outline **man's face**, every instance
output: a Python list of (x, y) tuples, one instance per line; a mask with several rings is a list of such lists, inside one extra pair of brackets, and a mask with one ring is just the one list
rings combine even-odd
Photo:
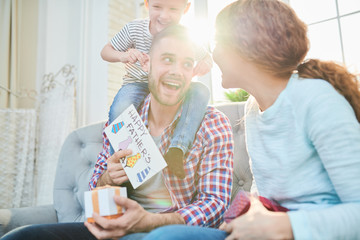
[(180, 40), (170, 37), (166, 37), (158, 41), (152, 50), (150, 57), (149, 88), (150, 91), (155, 100), (161, 104), (167, 106), (173, 106), (179, 104), (184, 97), (190, 85), (193, 74), (194, 62), (194, 51), (193, 46)]
[(154, 35), (162, 30), (167, 27), (173, 24), (178, 24), (182, 16), (187, 10), (187, 6), (189, 3), (185, 0), (149, 0), (148, 4), (150, 23), (150, 32)]

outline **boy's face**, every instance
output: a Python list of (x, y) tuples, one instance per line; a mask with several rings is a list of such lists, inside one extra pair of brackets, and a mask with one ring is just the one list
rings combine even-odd
[(183, 14), (187, 12), (188, 8), (191, 5), (185, 0), (147, 0), (149, 12), (150, 24), (150, 31), (153, 36), (165, 28), (170, 25), (179, 23), (180, 20)]
[(152, 95), (159, 104), (166, 106), (178, 106), (188, 90), (192, 79), (194, 64), (194, 50), (191, 44), (169, 36), (162, 39), (156, 44), (150, 54), (151, 63), (150, 61), (149, 84), (149, 89)]

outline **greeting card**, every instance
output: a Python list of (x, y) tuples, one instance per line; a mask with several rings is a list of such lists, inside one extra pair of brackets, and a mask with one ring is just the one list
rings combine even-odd
[(130, 105), (127, 109), (110, 124), (104, 131), (109, 139), (111, 145), (115, 151), (130, 149), (132, 150), (132, 154), (120, 160), (129, 179), (132, 185), (135, 189), (153, 176), (167, 166), (167, 165), (163, 157), (138, 113), (133, 105)]

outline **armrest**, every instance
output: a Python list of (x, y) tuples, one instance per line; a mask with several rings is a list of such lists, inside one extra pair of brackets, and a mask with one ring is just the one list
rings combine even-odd
[(42, 205), (44, 206), (28, 207), (20, 208), (4, 209), (0, 209), (0, 238), (4, 234), (10, 231), (15, 228), (22, 226), (36, 224), (57, 223), (57, 217), (56, 212), (53, 205)]

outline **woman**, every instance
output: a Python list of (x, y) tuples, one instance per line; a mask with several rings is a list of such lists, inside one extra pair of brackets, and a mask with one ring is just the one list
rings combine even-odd
[(251, 206), (248, 212), (218, 229), (180, 226), (169, 226), (158, 229), (150, 234), (147, 239), (183, 239), (276, 239), (360, 239), (360, 97), (359, 86), (355, 76), (347, 72), (345, 68), (330, 62), (322, 62), (318, 60), (303, 60), (308, 50), (307, 27), (285, 3), (275, 0), (239, 0), (224, 8), (217, 17), (216, 47), (213, 54), (214, 61), (218, 64), (222, 72), (222, 85), (226, 88), (241, 88), (253, 95), (246, 104), (245, 117), (246, 142), (259, 195), (270, 199), (290, 210), (286, 212), (269, 212), (256, 198), (252, 198)]

